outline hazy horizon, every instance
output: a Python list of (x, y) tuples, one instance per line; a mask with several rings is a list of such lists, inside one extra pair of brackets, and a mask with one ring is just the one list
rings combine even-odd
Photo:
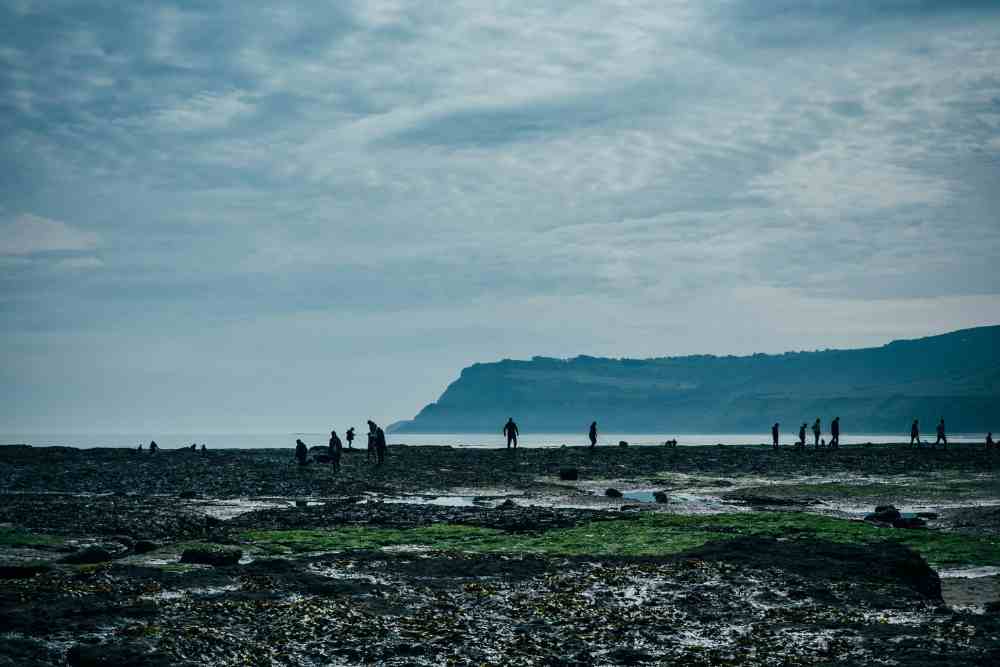
[(221, 5), (160, 1), (119, 5), (0, 0), (0, 379), (2, 432), (297, 432), (370, 417), (383, 425), (413, 416), (471, 364), (509, 358), (597, 356), (638, 358), (868, 347), (994, 323), (1000, 310), (1000, 224), (1000, 5), (979, 0), (944, 3), (892, 0), (763, 3), (743, 0), (547, 4), (532, 8), (478, 1), (437, 5), (399, 0)]

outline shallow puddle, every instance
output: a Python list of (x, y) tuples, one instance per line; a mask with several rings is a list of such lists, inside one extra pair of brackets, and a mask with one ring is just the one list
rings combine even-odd
[(408, 504), (430, 506), (455, 507), (482, 507), (486, 508), (493, 507), (503, 502), (503, 498), (465, 495), (423, 495), (401, 496), (382, 496), (372, 495), (357, 502), (360, 504), (381, 502), (387, 504)]

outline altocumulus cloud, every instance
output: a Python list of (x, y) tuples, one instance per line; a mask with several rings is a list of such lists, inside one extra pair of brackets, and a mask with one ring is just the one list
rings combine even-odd
[(4, 326), (2, 390), (15, 397), (0, 414), (9, 428), (46, 428), (46, 415), (58, 415), (65, 429), (326, 429), (325, 420), (406, 417), (432, 398), (467, 363), (508, 356), (778, 351), (790, 348), (860, 345), (989, 322), (1000, 308), (1000, 275), (995, 266), (1000, 204), (1000, 13), (995, 2), (908, 0), (757, 2), (751, 0), (515, 3), (382, 1), (209, 4), (197, 2), (102, 3), (0, 1), (0, 313)]

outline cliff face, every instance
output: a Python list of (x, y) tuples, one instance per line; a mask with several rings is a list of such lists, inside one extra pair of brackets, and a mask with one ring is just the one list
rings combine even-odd
[(498, 432), (509, 415), (514, 417), (524, 432), (572, 432), (585, 430), (591, 420), (598, 420), (602, 431), (686, 433), (767, 432), (772, 422), (779, 421), (787, 434), (801, 423), (821, 416), (825, 430), (833, 416), (840, 416), (845, 432), (908, 432), (911, 420), (919, 417), (924, 434), (931, 434), (939, 416), (944, 416), (950, 432), (1000, 432), (1000, 325), (958, 331), (921, 339), (896, 341), (877, 348), (792, 353), (738, 357), (694, 356), (647, 359), (612, 359), (581, 356), (569, 360), (536, 357), (529, 361), (506, 360), (467, 367), (436, 402), (428, 405), (412, 420), (394, 425), (397, 432)]

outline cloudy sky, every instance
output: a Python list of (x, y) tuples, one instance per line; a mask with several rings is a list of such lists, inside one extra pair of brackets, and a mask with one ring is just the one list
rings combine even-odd
[(1000, 321), (1000, 2), (946, 0), (654, 0), (514, 2), (501, 1), (133, 2), (0, 0), (0, 430), (7, 432), (280, 432), (410, 417), (471, 362), (545, 355), (655, 356), (864, 346)]

